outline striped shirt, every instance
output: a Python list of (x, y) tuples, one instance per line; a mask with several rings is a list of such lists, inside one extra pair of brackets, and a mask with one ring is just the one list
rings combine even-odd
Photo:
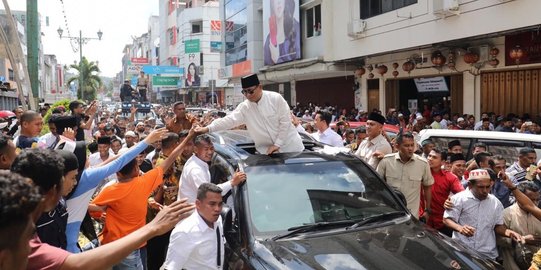
[(455, 195), (451, 198), (454, 205), (452, 209), (447, 209), (444, 213), (444, 218), (448, 218), (461, 225), (468, 225), (476, 229), (472, 237), (465, 236), (456, 231), (453, 232), (452, 238), (488, 257), (494, 259), (499, 256), (496, 245), (496, 235), (494, 229), (496, 225), (503, 225), (503, 207), (501, 203), (496, 197), (491, 194), (484, 200), (478, 200), (469, 189)]
[(526, 180), (525, 177), (527, 173), (526, 169), (522, 168), (519, 164), (518, 162), (514, 162), (510, 167), (506, 169), (506, 171), (508, 174), (511, 180), (516, 184)]

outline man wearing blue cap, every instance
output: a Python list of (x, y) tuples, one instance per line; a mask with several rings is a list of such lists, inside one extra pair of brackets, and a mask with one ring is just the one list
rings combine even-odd
[(198, 133), (204, 133), (230, 129), (240, 125), (245, 124), (250, 136), (254, 141), (256, 149), (260, 154), (271, 154), (277, 152), (299, 152), (304, 150), (301, 138), (291, 121), (291, 115), (289, 105), (279, 93), (263, 90), (256, 74), (252, 74), (241, 78), (242, 92), (247, 99), (239, 104), (235, 110), (230, 114), (222, 118), (215, 120), (206, 127), (199, 127), (194, 130)]

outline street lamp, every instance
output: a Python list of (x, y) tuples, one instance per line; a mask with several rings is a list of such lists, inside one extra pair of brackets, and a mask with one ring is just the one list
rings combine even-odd
[(59, 38), (63, 38), (69, 39), (74, 41), (79, 44), (79, 53), (80, 59), (79, 63), (80, 67), (79, 73), (79, 88), (81, 92), (81, 96), (84, 101), (84, 94), (83, 88), (84, 84), (84, 80), (83, 69), (81, 65), (82, 59), (82, 48), (83, 44), (87, 44), (89, 40), (101, 40), (104, 33), (100, 30), (97, 31), (98, 38), (90, 37), (82, 37), (82, 32), (80, 29), (78, 37), (66, 36), (64, 37), (63, 34), (64, 30), (60, 27), (57, 29), (58, 35), (59, 33)]

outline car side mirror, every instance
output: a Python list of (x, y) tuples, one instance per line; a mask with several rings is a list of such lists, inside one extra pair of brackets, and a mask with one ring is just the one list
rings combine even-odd
[(393, 188), (393, 190), (394, 194), (398, 197), (403, 204), (403, 205), (407, 207), (407, 201), (404, 194), (399, 190), (395, 188)]
[(238, 228), (233, 222), (233, 213), (232, 209), (224, 205), (224, 206), (221, 213), (223, 230), (224, 236), (225, 237), (227, 242), (233, 245), (237, 245), (239, 243), (238, 239), (239, 231), (238, 233)]

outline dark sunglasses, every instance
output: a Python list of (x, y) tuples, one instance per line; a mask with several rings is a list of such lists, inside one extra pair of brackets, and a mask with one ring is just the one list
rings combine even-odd
[(241, 90), (241, 92), (243, 95), (250, 94), (250, 95), (254, 94), (254, 93), (257, 88), (257, 86), (254, 87)]

